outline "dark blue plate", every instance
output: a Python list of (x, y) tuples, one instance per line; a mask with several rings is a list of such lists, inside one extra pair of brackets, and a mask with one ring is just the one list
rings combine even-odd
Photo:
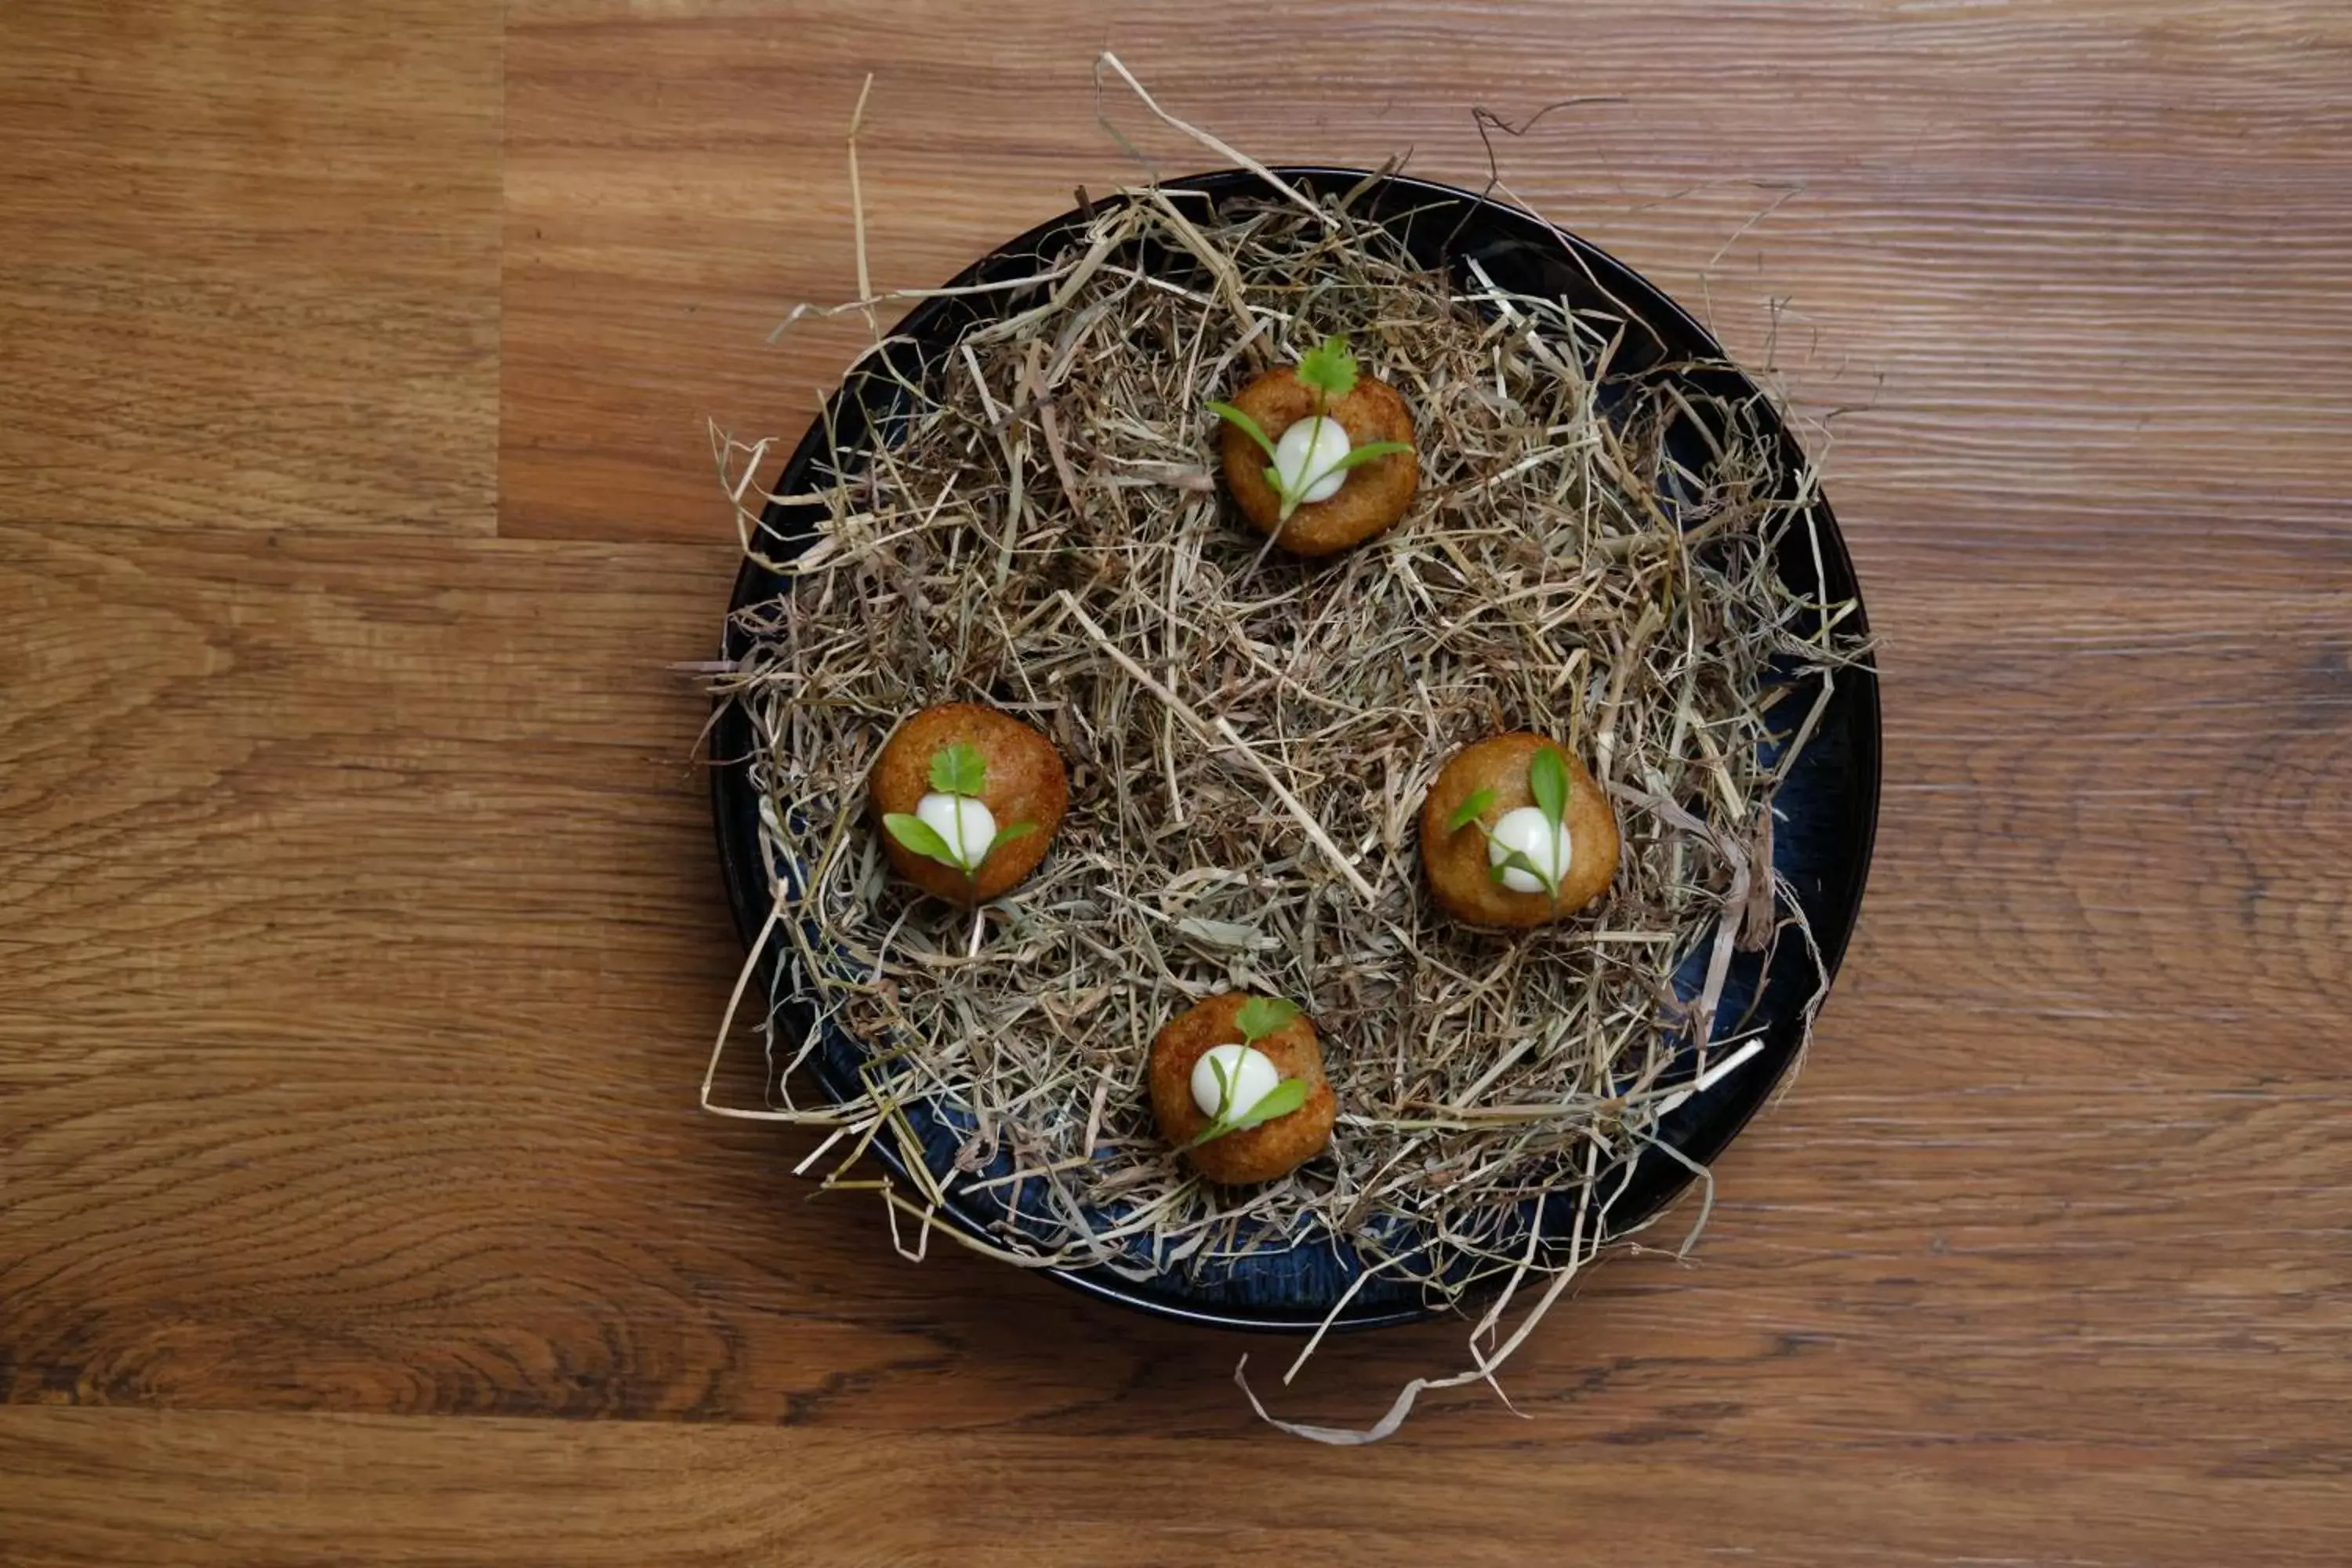
[[(1496, 287), (1626, 319), (1626, 336), (1612, 362), (1616, 375), (1679, 377), (1725, 404), (1748, 407), (1755, 431), (1778, 447), (1789, 495), (1804, 463), (1794, 439), (1746, 378), (1719, 366), (1724, 352), (1688, 314), (1607, 254), (1516, 207), (1445, 185), (1346, 169), (1281, 168), (1280, 176), (1318, 195), (1339, 195), (1371, 181), (1351, 209), (1382, 222), (1423, 264), (1463, 271), (1474, 259)], [(1812, 741), (1779, 795), (1774, 864), (1793, 889), (1832, 975), (1856, 921), (1876, 826), (1881, 733), (1874, 678), (1865, 669), (1838, 682)], [(1763, 1050), (1745, 1068), (1665, 1117), (1657, 1138), (1684, 1158), (1650, 1149), (1637, 1157), (1612, 1212), (1619, 1234), (1653, 1216), (1693, 1179), (1689, 1163), (1709, 1163), (1767, 1100), (1801, 1045), (1804, 1007), (1819, 983), (1810, 955), (1793, 941), (1737, 960), (1717, 1018), (1762, 1034)], [(1321, 1323), (1362, 1268), (1350, 1247), (1324, 1243), (1261, 1252), (1207, 1269), (1135, 1279), (1104, 1267), (1051, 1271), (1078, 1289), (1170, 1317), (1229, 1327), (1297, 1331)], [(722, 703), (714, 730), (713, 801), (721, 862), (736, 925), (748, 944), (768, 920), (770, 879), (759, 840), (758, 802), (748, 780), (751, 727), (741, 710)], [(897, 327), (895, 346), (863, 365), (828, 410), (843, 449), (855, 449), (870, 430), (856, 379), (876, 387), (884, 364), (915, 382), (975, 323), (1033, 305), (1032, 290), (924, 300)], [(1779, 562), (1783, 580), (1803, 596), (1858, 602), (1851, 629), (1866, 635), (1851, 561), (1825, 500), (1815, 500), (1820, 563), (1809, 542), (1790, 535)], [(1089, 215), (1072, 211), (1008, 243), (951, 280), (959, 286), (1018, 278), (1076, 237)], [(1436, 1313), (1419, 1283), (1381, 1275), (1363, 1284), (1335, 1323), (1365, 1327), (1412, 1321)], [(771, 1002), (781, 1040), (804, 1038), (812, 1012), (794, 992), (781, 935), (758, 955), (756, 983)], [(813, 542), (822, 509), (771, 504), (762, 518), (761, 546), (772, 559), (788, 560)], [(856, 1093), (864, 1045), (830, 1028), (809, 1059), (827, 1093), (845, 1100)], [(1042, 1233), (1046, 1218), (961, 1194), (940, 1217), (977, 1237), (1006, 1223)], [(944, 1173), (966, 1128), (951, 1106), (913, 1114), (931, 1168)], [(827, 451), (826, 421), (818, 420), (769, 489), (774, 495), (803, 494)], [(1166, 183), (1221, 201), (1265, 196), (1267, 186), (1238, 169)], [(735, 584), (731, 609), (774, 600), (784, 589), (776, 574), (747, 560)], [(1570, 1206), (1535, 1205), (1528, 1221), (1564, 1237)], [(730, 617), (722, 649), (730, 659), (746, 651), (746, 635)], [(886, 1139), (874, 1149), (894, 1167), (901, 1157)]]

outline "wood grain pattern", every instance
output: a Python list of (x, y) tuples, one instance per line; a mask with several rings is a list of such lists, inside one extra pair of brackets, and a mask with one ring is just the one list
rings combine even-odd
[[(2352, 1554), (2352, 1250), (2345, 1229), (2352, 928), (2352, 23), (2328, 5), (1341, 3), (852, 6), (842, 0), (412, 0), (350, 14), (246, 0), (139, 8), (45, 0), (0, 12), (0, 1563), (1571, 1563), (2333, 1564)], [(923, 284), (1127, 168), (1093, 123), (1086, 62), (1108, 41), (1179, 110), (1272, 156), (1369, 162), (1409, 143), (1423, 173), (1483, 178), (1471, 102), (1517, 117), (1565, 93), (1614, 93), (1502, 146), (1511, 189), (1626, 256), (1759, 356), (1775, 343), (1802, 402), (1833, 419), (1828, 473), (1884, 634), (1888, 778), (1880, 851), (1862, 931), (1801, 1079), (1722, 1162), (1713, 1226), (1691, 1266), (1654, 1251), (1600, 1269), (1508, 1372), (1517, 1421), (1476, 1389), (1435, 1397), (1390, 1445), (1331, 1454), (1257, 1426), (1227, 1379), (1241, 1352), (1285, 1415), (1361, 1423), (1409, 1376), (1461, 1364), (1449, 1324), (1338, 1340), (1286, 1391), (1286, 1343), (1165, 1327), (941, 1247), (919, 1268), (892, 1255), (870, 1198), (810, 1195), (786, 1171), (811, 1140), (701, 1117), (692, 1089), (734, 970), (694, 750), (702, 707), (668, 664), (708, 656), (733, 563), (700, 421), (793, 434), (852, 342), (846, 331), (763, 340), (789, 302), (854, 287), (840, 134), (862, 75), (878, 72), (866, 161), (877, 281)], [(1173, 169), (1202, 163), (1121, 105), (1118, 118)], [(1229, 1498), (1253, 1534), (1202, 1524), (1197, 1497)]]
[(94, 0), (9, 0), (0, 26), (0, 467), (12, 520), (113, 525), (132, 519), (206, 526), (320, 526), (479, 534), (494, 526), (500, 30), (497, 8), (467, 0), (404, 0), (330, 10), (296, 0), (101, 4)]
[[(2321, 1525), (2336, 1478), (2242, 1479), (2242, 1515), (2219, 1520), (2196, 1506), (2209, 1483), (2192, 1472), (2139, 1468), (2088, 1448), (2057, 1466), (1990, 1444), (1936, 1454), (1861, 1444), (1826, 1472), (1753, 1440), (1715, 1444), (1706, 1468), (1656, 1462), (1654, 1445), (1678, 1440), (1664, 1428), (1621, 1443), (1591, 1432), (1548, 1438), (1548, 1462), (1508, 1468), (1514, 1495), (1502, 1505), (1486, 1484), (1526, 1452), (1505, 1447), (1434, 1467), (1403, 1446), (1337, 1453), (1291, 1447), (1276, 1466), (1248, 1445), (1127, 1435), (1093, 1440), (1076, 1466), (1066, 1443), (1014, 1433), (882, 1435), (850, 1446), (793, 1429), (236, 1415), (196, 1421), (151, 1412), (0, 1410), (0, 1470), (49, 1477), (45, 1494), (19, 1513), (12, 1562), (162, 1561), (251, 1565), (485, 1562), (647, 1568), (673, 1564), (1131, 1563), (1140, 1568), (1336, 1560), (1498, 1568), (1529, 1563), (1612, 1561), (1623, 1534), (1663, 1562), (1741, 1561), (1895, 1564), (2053, 1561), (2053, 1529), (2097, 1542), (2066, 1560), (2092, 1563), (2326, 1561), (2341, 1540)], [(124, 1490), (177, 1488), (194, 1472), (215, 1472), (203, 1517), (167, 1523), (123, 1502)], [(1261, 1523), (1241, 1533), (1187, 1521), (1205, 1486)], [(1607, 1546), (1591, 1541), (1601, 1520), (1612, 1521)]]

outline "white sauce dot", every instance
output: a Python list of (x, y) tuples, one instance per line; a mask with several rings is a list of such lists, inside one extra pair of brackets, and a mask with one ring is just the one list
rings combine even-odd
[(1297, 420), (1286, 428), (1276, 442), (1275, 467), (1283, 479), (1283, 489), (1297, 494), (1303, 479), (1321, 475), (1304, 489), (1303, 500), (1318, 503), (1337, 494), (1346, 481), (1347, 472), (1334, 468), (1353, 449), (1348, 435), (1337, 420), (1324, 416)]
[(992, 815), (983, 803), (974, 798), (932, 792), (921, 797), (914, 815), (940, 836), (959, 858), (965, 871), (975, 869), (986, 855), (998, 829)]
[(1221, 1106), (1221, 1092), (1213, 1060), (1234, 1084), (1230, 1108), (1236, 1116), (1248, 1110), (1279, 1085), (1280, 1074), (1267, 1055), (1242, 1043), (1215, 1046), (1197, 1060), (1189, 1083), (1196, 1105), (1203, 1116), (1216, 1117)]
[[(1492, 828), (1488, 847), (1489, 865), (1499, 866), (1515, 851), (1545, 870), (1553, 884), (1564, 875), (1570, 859), (1570, 838), (1564, 823), (1556, 827), (1541, 809), (1531, 805), (1516, 808), (1505, 814)], [(1504, 869), (1500, 878), (1505, 888), (1522, 893), (1546, 892), (1546, 883), (1517, 866)]]

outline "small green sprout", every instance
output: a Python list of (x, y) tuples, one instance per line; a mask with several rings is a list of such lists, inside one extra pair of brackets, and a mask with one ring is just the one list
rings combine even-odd
[[(1186, 1146), (1196, 1147), (1233, 1132), (1248, 1130), (1298, 1110), (1307, 1099), (1308, 1086), (1300, 1079), (1283, 1079), (1246, 1109), (1233, 1105), (1239, 1073), (1229, 1073), (1213, 1056), (1208, 1058), (1211, 1071), (1219, 1087), (1219, 1109), (1208, 1126)], [(1235, 1026), (1242, 1033), (1242, 1045), (1250, 1046), (1284, 1026), (1301, 1013), (1297, 1005), (1282, 998), (1254, 996), (1244, 1002), (1235, 1015)]]
[[(883, 818), (886, 830), (907, 849), (974, 878), (990, 855), (1004, 844), (1038, 830), (1036, 822), (1018, 820), (998, 830), (976, 856), (960, 838), (953, 845), (929, 823), (911, 814), (887, 813)], [(929, 780), (934, 792), (954, 797), (977, 799), (986, 785), (986, 763), (978, 749), (960, 740), (935, 751), (929, 764)], [(954, 821), (960, 831), (962, 819), (960, 807)]]
[[(1270, 459), (1263, 474), (1280, 500), (1279, 520), (1286, 522), (1314, 488), (1330, 477), (1388, 456), (1412, 450), (1409, 442), (1381, 441), (1353, 446), (1342, 456), (1308, 472), (1303, 460), (1295, 484), (1282, 475), (1277, 444), (1249, 413), (1229, 403), (1211, 401), (1208, 410), (1244, 432)], [(1328, 418), (1331, 405), (1352, 391), (1360, 372), (1344, 339), (1334, 335), (1303, 355), (1294, 371), (1298, 380), (1314, 393), (1315, 400), (1308, 422)]]

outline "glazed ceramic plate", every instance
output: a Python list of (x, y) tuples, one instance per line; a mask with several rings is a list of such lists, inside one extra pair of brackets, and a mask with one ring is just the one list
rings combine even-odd
[[(1628, 319), (1613, 374), (1681, 375), (1726, 405), (1752, 399), (1755, 388), (1730, 370), (1676, 368), (1724, 360), (1723, 351), (1688, 314), (1607, 254), (1519, 209), (1451, 187), (1392, 176), (1370, 185), (1352, 209), (1390, 227), (1424, 265), (1451, 268), (1458, 279), (1474, 260), (1498, 287)], [(1840, 677), (1813, 738), (1777, 798), (1774, 864), (1801, 905), (1832, 976), (1855, 921), (1875, 832), (1881, 736), (1874, 679), (1865, 668)], [(1619, 1233), (1653, 1215), (1693, 1179), (1690, 1165), (1711, 1162), (1765, 1101), (1801, 1047), (1804, 1008), (1820, 981), (1801, 943), (1790, 942), (1737, 961), (1717, 1016), (1761, 1032), (1762, 1050), (1748, 1064), (1665, 1117), (1658, 1139), (1684, 1158), (1651, 1149), (1637, 1158), (1612, 1213)], [(1351, 1249), (1327, 1242), (1262, 1252), (1206, 1270), (1135, 1279), (1104, 1268), (1054, 1271), (1071, 1286), (1160, 1314), (1225, 1326), (1295, 1330), (1321, 1323), (1362, 1270)], [(764, 927), (771, 886), (747, 763), (751, 727), (742, 711), (722, 706), (714, 734), (713, 800), (721, 860), (735, 921), (747, 943)], [(1034, 304), (1034, 291), (1020, 289), (922, 301), (897, 329), (896, 368), (916, 381), (977, 322)], [(1848, 553), (1825, 501), (1813, 501), (1819, 552), (1793, 531), (1779, 563), (1784, 581), (1801, 596), (1860, 601)], [(1081, 231), (1087, 215), (1074, 211), (1011, 241), (951, 280), (959, 286), (1019, 278)], [(1336, 1322), (1365, 1327), (1433, 1315), (1419, 1285), (1376, 1275), (1349, 1299)], [(769, 999), (782, 1043), (804, 1038), (812, 1011), (795, 992), (780, 935), (757, 957), (756, 984)], [(1003, 1225), (1041, 1231), (1046, 1216), (1006, 1211), (997, 1195), (1020, 1190), (1008, 1184), (955, 1199), (942, 1218), (978, 1236)], [(764, 552), (786, 561), (813, 542), (823, 509), (775, 505), (762, 518)], [(865, 1045), (831, 1029), (809, 1058), (828, 1094), (854, 1094)], [(968, 1126), (952, 1106), (931, 1106), (912, 1115), (933, 1170), (944, 1173)], [(812, 426), (769, 489), (779, 496), (806, 492), (827, 447), (822, 419)], [(1265, 198), (1266, 186), (1248, 172), (1226, 171), (1167, 183), (1217, 202)], [(1373, 178), (1360, 170), (1286, 167), (1280, 176), (1318, 195), (1339, 195)], [(733, 609), (776, 599), (784, 586), (774, 573), (747, 560), (733, 588)], [(869, 432), (860, 398), (845, 390), (831, 405), (843, 447), (856, 448)], [(1759, 403), (1758, 426), (1779, 448), (1789, 495), (1804, 463), (1792, 437)], [(1531, 1223), (1564, 1237), (1573, 1195), (1532, 1206)], [(744, 634), (730, 620), (723, 650), (730, 658), (744, 652)], [(898, 1152), (877, 1140), (876, 1152), (895, 1164)], [(1867, 633), (1859, 612), (1846, 625)]]

